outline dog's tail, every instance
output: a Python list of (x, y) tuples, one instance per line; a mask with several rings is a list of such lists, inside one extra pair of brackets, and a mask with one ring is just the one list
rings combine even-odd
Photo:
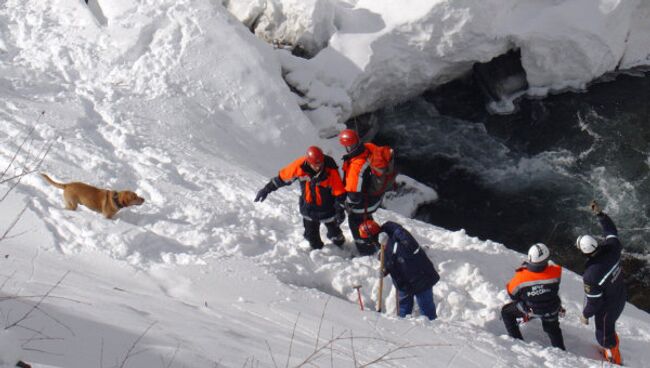
[(49, 176), (44, 173), (41, 173), (41, 176), (45, 178), (46, 182), (47, 181), (52, 185), (56, 187), (61, 189), (65, 189), (66, 185), (67, 184), (64, 184), (56, 182), (49, 177)]

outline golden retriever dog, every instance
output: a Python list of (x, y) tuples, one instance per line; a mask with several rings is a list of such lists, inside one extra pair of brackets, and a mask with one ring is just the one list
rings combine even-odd
[(63, 195), (66, 208), (70, 210), (76, 210), (78, 204), (82, 204), (90, 209), (103, 214), (106, 218), (110, 219), (122, 208), (135, 205), (142, 205), (145, 200), (132, 191), (113, 191), (104, 189), (100, 189), (84, 183), (79, 182), (65, 183), (58, 183), (51, 179), (48, 175), (41, 173), (42, 176), (52, 185), (63, 190)]

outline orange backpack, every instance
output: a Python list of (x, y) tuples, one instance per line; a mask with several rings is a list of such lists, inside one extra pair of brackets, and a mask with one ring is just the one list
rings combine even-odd
[(397, 175), (397, 172), (394, 161), (394, 150), (388, 146), (380, 146), (370, 143), (365, 143), (364, 145), (369, 151), (368, 161), (371, 173), (369, 189), (368, 193), (371, 195), (376, 196), (382, 195), (384, 192), (395, 189), (395, 179)]

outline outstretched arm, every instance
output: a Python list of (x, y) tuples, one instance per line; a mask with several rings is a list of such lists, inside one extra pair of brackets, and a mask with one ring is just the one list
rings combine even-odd
[(613, 236), (618, 237), (618, 233), (617, 229), (615, 225), (609, 216), (603, 212), (594, 199), (591, 204), (591, 208), (592, 212), (596, 215), (600, 223), (606, 238)]
[(255, 198), (254, 202), (263, 202), (269, 194), (277, 189), (283, 186), (288, 185), (292, 182), (287, 183), (280, 179), (280, 177), (274, 177), (260, 190), (258, 192)]

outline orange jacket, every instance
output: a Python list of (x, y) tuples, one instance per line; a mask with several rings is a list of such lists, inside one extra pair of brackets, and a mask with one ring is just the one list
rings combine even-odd
[(338, 200), (342, 200), (345, 190), (335, 162), (331, 157), (325, 155), (325, 160), (324, 167), (320, 173), (315, 173), (305, 161), (305, 157), (300, 157), (279, 171), (277, 186), (289, 185), (294, 181), (299, 181), (301, 186), (301, 191), (300, 210), (303, 215), (313, 219), (325, 219), (323, 218), (334, 216), (335, 210), (334, 204)]
[(525, 307), (534, 314), (542, 315), (555, 312), (559, 309), (561, 303), (558, 295), (561, 278), (562, 268), (556, 264), (549, 263), (545, 269), (539, 272), (533, 272), (525, 265), (517, 269), (513, 277), (506, 286), (508, 293), (512, 299), (523, 302)]
[(371, 143), (365, 143), (343, 157), (343, 180), (347, 194), (346, 205), (352, 213), (363, 214), (372, 214), (379, 206), (384, 195), (371, 195), (367, 193), (368, 187), (366, 180), (370, 174), (370, 164), (368, 160), (371, 150), (378, 146)]
[(344, 160), (343, 167), (343, 172), (345, 183), (345, 190), (348, 192), (363, 192), (363, 177), (369, 166), (368, 158), (370, 154), (370, 150), (365, 146), (374, 144), (369, 143), (364, 144), (364, 149), (359, 154)]

